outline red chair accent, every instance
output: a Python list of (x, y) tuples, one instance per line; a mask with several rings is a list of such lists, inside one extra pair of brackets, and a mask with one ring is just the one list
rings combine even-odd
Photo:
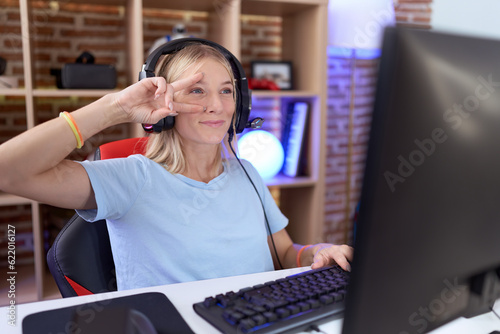
[(64, 276), (65, 278), (73, 289), (74, 289), (78, 296), (89, 295), (93, 294), (93, 293), (77, 283), (73, 281), (73, 280), (66, 276)]
[(145, 153), (148, 137), (139, 137), (137, 138), (131, 138), (112, 142), (101, 145), (97, 150), (100, 151), (100, 160), (127, 157), (134, 154), (143, 154)]

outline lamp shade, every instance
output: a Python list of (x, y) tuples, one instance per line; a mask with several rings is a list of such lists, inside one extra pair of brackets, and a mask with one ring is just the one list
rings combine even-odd
[(329, 45), (345, 48), (356, 49), (379, 49), (381, 45), (382, 36), (384, 28), (389, 25), (393, 25), (395, 21), (393, 0), (330, 0), (328, 8), (329, 9), (328, 26), (328, 39)]
[(263, 179), (270, 179), (280, 172), (283, 166), (284, 160), (284, 150), (280, 141), (272, 134), (263, 130), (256, 130), (245, 133), (238, 141), (239, 156), (244, 159), (249, 161), (257, 170)]

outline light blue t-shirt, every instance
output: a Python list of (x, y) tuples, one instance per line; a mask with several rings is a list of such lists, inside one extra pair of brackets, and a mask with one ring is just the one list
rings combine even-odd
[[(117, 283), (120, 290), (268, 271), (274, 269), (267, 241), (267, 229), (261, 204), (253, 187), (236, 160), (225, 161), (223, 173), (208, 183), (196, 181), (179, 174), (171, 174), (160, 165), (141, 155), (134, 155), (127, 158), (81, 162), (89, 177), (95, 194), (98, 210), (77, 210), (80, 216), (89, 221), (106, 219), (116, 268)], [(272, 234), (286, 227), (288, 220), (280, 211), (255, 168), (247, 160), (242, 162), (262, 197)]]

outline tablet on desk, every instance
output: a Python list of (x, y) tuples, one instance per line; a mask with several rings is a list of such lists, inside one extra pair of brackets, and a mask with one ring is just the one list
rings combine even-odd
[[(112, 313), (106, 311), (125, 307), (139, 312), (146, 316), (159, 334), (181, 333), (190, 334), (194, 333), (168, 298), (163, 293), (153, 292), (128, 296), (101, 300), (63, 308), (41, 312), (29, 315), (24, 318), (22, 325), (24, 334), (57, 333), (75, 333), (84, 326), (96, 321), (108, 321), (104, 317)], [(107, 323), (106, 330), (111, 330), (121, 325), (109, 318), (109, 328)], [(86, 334), (82, 330), (81, 334)]]

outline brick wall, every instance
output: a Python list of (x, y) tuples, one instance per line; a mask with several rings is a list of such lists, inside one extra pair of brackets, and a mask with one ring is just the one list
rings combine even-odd
[[(371, 119), (371, 109), (375, 89), (378, 60), (357, 59), (354, 71), (354, 86), (355, 106), (353, 110), (352, 153), (350, 159), (348, 154), (349, 122), (349, 105), (351, 85), (350, 80), (352, 60), (348, 57), (329, 54), (328, 59), (328, 87), (327, 108), (328, 112), (327, 137), (325, 216), (324, 238), (330, 243), (352, 243), (352, 222), (355, 208), (359, 200), (364, 170), (364, 166)], [(432, 11), (432, 0), (394, 0), (394, 6), (397, 25), (414, 28), (429, 29)], [(349, 164), (351, 177), (348, 184), (348, 166)]]
[(401, 26), (425, 29), (431, 29), (432, 0), (394, 0), (395, 12), (396, 20), (397, 24)]
[[(33, 51), (33, 72), (35, 88), (56, 88), (56, 78), (51, 73), (51, 69), (60, 69), (63, 64), (73, 62), (84, 51), (89, 50), (96, 57), (96, 63), (102, 64), (106, 63), (115, 64), (118, 76), (118, 87), (126, 87), (125, 54), (125, 24), (122, 10), (118, 7), (80, 5), (63, 2), (33, 1), (33, 23), (30, 27), (30, 35)], [(17, 77), (20, 86), (24, 86), (24, 68), (22, 60), (22, 39), (18, 1), (1, 0), (0, 19), (0, 55), (8, 61), (5, 75)], [(0, 110), (0, 143), (26, 130), (25, 102), (22, 97), (1, 97), (2, 103)], [(55, 117), (63, 110), (74, 110), (92, 101), (88, 98), (35, 98), (35, 122), (40, 123)], [(97, 146), (106, 141), (119, 139), (128, 136), (128, 126), (120, 125), (88, 140), (83, 148), (74, 152), (72, 158), (80, 160), (84, 158)]]
[[(352, 121), (352, 151), (350, 161), (348, 153), (350, 110), (351, 73), (353, 60), (334, 56), (328, 56), (328, 91), (327, 108), (328, 112), (327, 127), (327, 149), (325, 211), (325, 238), (328, 242), (339, 243), (344, 242), (346, 236), (350, 241), (352, 230), (350, 224), (346, 226), (346, 222), (351, 220), (354, 207), (358, 201), (361, 188), (363, 170), (371, 118), (371, 108), (375, 88), (377, 59), (357, 59), (354, 66), (355, 100)], [(348, 173), (350, 173), (350, 201), (347, 200), (347, 187)], [(347, 170), (350, 164), (350, 172)]]

